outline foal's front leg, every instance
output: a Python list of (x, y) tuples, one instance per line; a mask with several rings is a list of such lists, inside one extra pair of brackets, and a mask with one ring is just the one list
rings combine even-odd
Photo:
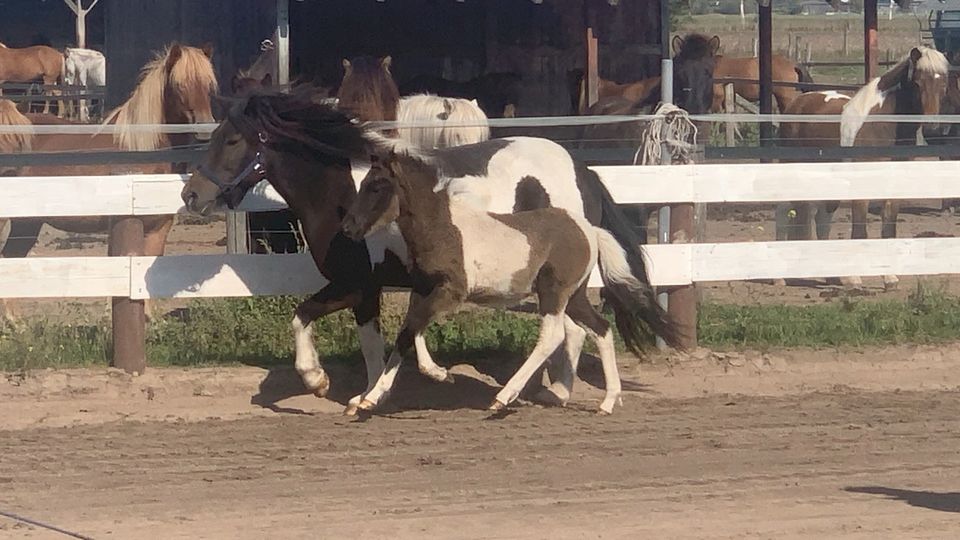
[(456, 309), (463, 301), (463, 295), (447, 285), (441, 285), (434, 288), (432, 292), (420, 301), (412, 302), (401, 330), (397, 338), (395, 348), (388, 361), (384, 371), (374, 386), (365, 396), (358, 408), (371, 411), (392, 388), (404, 354), (414, 346), (416, 337), (424, 331), (431, 321), (441, 314)]
[[(436, 364), (431, 355), (427, 347), (425, 339), (423, 335), (425, 328), (415, 334), (414, 341), (419, 371), (424, 375), (437, 382), (453, 383), (454, 381), (448, 370)], [(424, 301), (423, 297), (415, 292), (411, 292), (409, 301), (407, 318), (411, 312), (420, 303)]]

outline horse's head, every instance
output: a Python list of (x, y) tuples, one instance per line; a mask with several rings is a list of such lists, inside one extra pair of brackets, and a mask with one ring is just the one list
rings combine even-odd
[(673, 66), (673, 74), (674, 98), (675, 104), (692, 114), (703, 114), (709, 112), (713, 102), (714, 85), (713, 80), (717, 54), (720, 44), (719, 37), (708, 38), (700, 34), (691, 34), (683, 38), (675, 35), (672, 45), (674, 51)]
[(216, 76), (211, 60), (213, 51), (211, 44), (198, 48), (174, 44), (169, 49), (165, 60), (164, 71), (166, 75), (164, 98), (165, 119), (167, 123), (206, 123), (215, 122), (210, 97), (219, 91)]
[[(910, 87), (912, 91), (915, 110), (924, 115), (939, 115), (941, 110), (941, 104), (947, 94), (950, 77), (948, 60), (942, 53), (934, 49), (925, 47), (914, 47), (906, 60), (907, 64), (906, 72), (900, 86)], [(924, 133), (936, 134), (940, 127), (938, 122), (926, 122), (922, 127)]]
[(234, 75), (231, 81), (231, 90), (234, 96), (246, 96), (257, 90), (265, 89), (272, 86), (272, 74), (266, 73), (263, 77), (259, 79), (252, 77), (245, 73), (241, 72)]
[(345, 73), (337, 94), (340, 108), (363, 121), (395, 121), (400, 97), (398, 89), (390, 71), (391, 57), (387, 56), (379, 59), (363, 56), (351, 60), (343, 59)]
[(403, 173), (402, 166), (392, 151), (387, 157), (371, 156), (371, 168), (359, 187), (359, 192), (342, 221), (342, 230), (348, 237), (356, 241), (362, 240), (366, 236), (379, 230), (398, 219), (400, 212), (400, 188), (397, 180)]
[(315, 99), (309, 90), (294, 93), (256, 92), (231, 104), (225, 119), (211, 135), (209, 146), (199, 167), (191, 176), (180, 194), (189, 212), (203, 215), (224, 206), (236, 208), (251, 189), (270, 174), (270, 181), (288, 201), (287, 182), (312, 182), (311, 194), (324, 195), (316, 186), (323, 185), (322, 172), (313, 167), (333, 167), (340, 173), (337, 177), (352, 193), (353, 183), (349, 173), (350, 159), (366, 153), (369, 143), (364, 132), (348, 116)]

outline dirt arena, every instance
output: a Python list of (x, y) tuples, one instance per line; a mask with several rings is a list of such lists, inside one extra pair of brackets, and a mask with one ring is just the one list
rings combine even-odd
[[(152, 370), (136, 379), (120, 372), (73, 370), (7, 376), (0, 384), (0, 509), (94, 538), (457, 538), (635, 538), (646, 533), (658, 538), (948, 538), (958, 533), (960, 467), (960, 345), (943, 348), (905, 347), (853, 353), (814, 351), (714, 355), (703, 350), (685, 359), (662, 357), (639, 373), (636, 362), (624, 360), (625, 405), (608, 418), (594, 415), (601, 393), (589, 383), (578, 382), (575, 402), (563, 410), (520, 404), (503, 417), (492, 418), (480, 408), (496, 393), (496, 383), (467, 366), (457, 366), (454, 385), (429, 384), (410, 371), (401, 375), (393, 409), (362, 422), (340, 416), (341, 404), (301, 394), (291, 370), (267, 373), (257, 369)], [(60, 534), (0, 517), (0, 538), (62, 539)], [(587, 358), (580, 373), (587, 382), (600, 379), (598, 362)], [(339, 373), (334, 383), (357, 385)]]

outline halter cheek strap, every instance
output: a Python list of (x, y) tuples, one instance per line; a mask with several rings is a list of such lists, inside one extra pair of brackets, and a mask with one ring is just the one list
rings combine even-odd
[(216, 173), (204, 165), (198, 166), (198, 171), (219, 187), (218, 196), (223, 194), (237, 186), (253, 174), (256, 174), (258, 182), (262, 180), (266, 179), (266, 172), (263, 160), (264, 145), (267, 140), (263, 133), (259, 134), (260, 145), (252, 160), (231, 180), (226, 180)]

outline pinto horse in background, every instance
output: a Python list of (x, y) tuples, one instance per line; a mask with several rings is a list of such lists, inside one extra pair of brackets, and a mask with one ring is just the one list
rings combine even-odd
[[(814, 92), (802, 94), (786, 110), (786, 114), (836, 114), (841, 116), (840, 123), (813, 123), (783, 122), (780, 129), (781, 144), (800, 146), (871, 146), (916, 145), (918, 132), (936, 134), (940, 127), (938, 123), (888, 122), (866, 122), (867, 116), (875, 114), (938, 115), (947, 92), (949, 76), (949, 64), (945, 56), (937, 50), (921, 46), (913, 48), (906, 57), (881, 76), (870, 81), (851, 97), (834, 92)], [(809, 238), (809, 220), (815, 207), (817, 213), (817, 234), (819, 238), (827, 238), (836, 204), (813, 205), (803, 202), (791, 203), (796, 210), (797, 237)], [(867, 221), (869, 201), (852, 201), (852, 239), (867, 239)], [(881, 238), (895, 238), (899, 205), (898, 201), (884, 201), (881, 216), (882, 223)], [(791, 205), (779, 205), (778, 210), (778, 230), (787, 223), (786, 216)], [(897, 276), (888, 275), (883, 277), (886, 290), (897, 287)], [(862, 286), (861, 278), (855, 276), (844, 279), (845, 285)]]
[[(141, 151), (188, 144), (195, 140), (191, 134), (163, 134), (159, 128), (143, 131), (138, 125), (182, 124), (214, 122), (210, 99), (218, 90), (216, 75), (211, 61), (212, 47), (202, 49), (174, 44), (161, 51), (142, 70), (139, 82), (127, 101), (109, 114), (106, 123), (118, 126), (118, 132), (112, 135), (33, 135), (32, 146), (34, 151), (46, 152), (103, 149), (134, 150)], [(1, 250), (4, 257), (25, 257), (35, 244), (41, 227), (45, 223), (63, 231), (83, 233), (109, 232), (111, 217), (44, 217), (44, 218), (13, 218), (13, 233)], [(23, 167), (17, 172), (17, 176), (51, 176), (172, 173), (186, 171), (169, 163), (150, 164), (94, 165), (73, 166), (41, 165)], [(150, 256), (163, 255), (167, 236), (174, 223), (174, 215), (143, 216), (144, 232), (144, 254)], [(68, 125), (72, 122), (47, 114), (26, 114), (32, 124)]]

